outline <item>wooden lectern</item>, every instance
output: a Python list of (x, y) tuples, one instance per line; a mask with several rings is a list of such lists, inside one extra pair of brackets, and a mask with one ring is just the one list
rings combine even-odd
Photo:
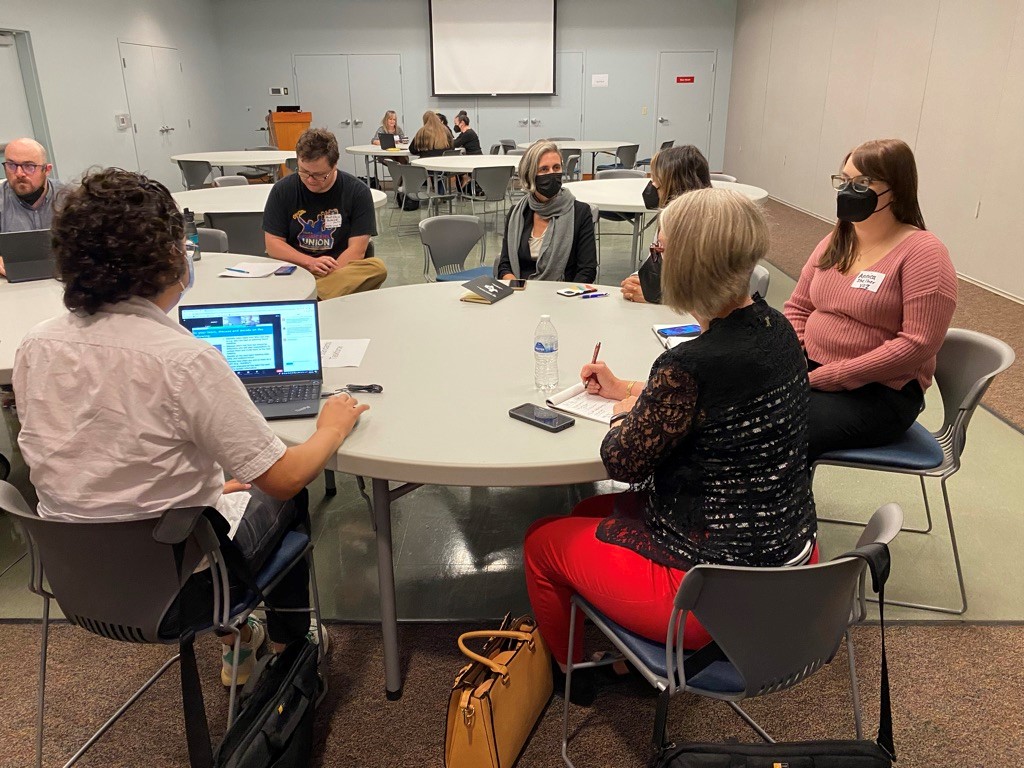
[[(308, 129), (311, 123), (312, 117), (311, 112), (276, 112), (270, 111), (266, 117), (266, 121), (271, 144), (282, 150), (294, 150), (298, 139), (304, 131)], [(291, 171), (282, 165), (280, 174), (285, 175)]]

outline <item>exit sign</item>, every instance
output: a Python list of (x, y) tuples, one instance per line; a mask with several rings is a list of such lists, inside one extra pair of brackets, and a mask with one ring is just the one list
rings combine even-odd
[(676, 84), (691, 84), (695, 83), (695, 76), (676, 76)]

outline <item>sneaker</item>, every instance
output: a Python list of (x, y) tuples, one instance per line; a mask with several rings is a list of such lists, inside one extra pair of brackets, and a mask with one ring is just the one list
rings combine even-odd
[[(251, 615), (245, 620), (251, 632), (251, 641), (240, 643), (237, 669), (236, 684), (241, 687), (246, 683), (254, 668), (257, 653), (266, 639), (266, 631), (264, 626), (257, 617)], [(231, 686), (232, 668), (234, 661), (234, 650), (232, 646), (227, 646), (222, 658), (221, 682), (225, 686)]]
[[(314, 645), (320, 645), (320, 634), (317, 630), (318, 624), (316, 617), (311, 616), (310, 623), (310, 629), (306, 636), (307, 640)], [(322, 655), (326, 656), (330, 645), (328, 628), (324, 625), (323, 630), (323, 638)]]

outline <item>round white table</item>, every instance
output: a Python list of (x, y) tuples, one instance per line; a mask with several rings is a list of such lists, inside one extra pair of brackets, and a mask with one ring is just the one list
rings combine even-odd
[(373, 158), (374, 166), (374, 177), (376, 177), (376, 162), (378, 157), (388, 158), (409, 157), (408, 144), (397, 144), (395, 150), (388, 150), (382, 149), (379, 145), (369, 144), (363, 145), (354, 145), (345, 148), (345, 152), (350, 155), (358, 156), (363, 155), (366, 169), (366, 179), (370, 178), (370, 169), (371, 157)]
[[(627, 141), (585, 140), (573, 140), (569, 141), (556, 141), (555, 144), (562, 150), (578, 150), (582, 153), (586, 152), (592, 154), (592, 176), (596, 171), (596, 154), (603, 152), (615, 154), (620, 146), (629, 145), (639, 142)], [(516, 145), (524, 150), (536, 142), (521, 142)]]
[(231, 151), (224, 151), (189, 153), (176, 155), (171, 157), (172, 162), (183, 161), (205, 161), (214, 166), (222, 168), (226, 166), (245, 166), (268, 167), (283, 164), (289, 159), (296, 159), (296, 154), (294, 150), (235, 150)]
[(522, 156), (511, 155), (488, 155), (458, 155), (424, 158), (418, 158), (411, 161), (411, 165), (423, 167), (428, 170), (452, 173), (471, 173), (475, 168), (494, 167), (517, 167)]
[[(181, 209), (188, 208), (197, 213), (236, 213), (263, 212), (273, 184), (254, 184), (252, 185), (207, 188), (171, 193)], [(387, 201), (386, 193), (371, 188), (374, 207), (378, 209), (383, 207)]]
[[(298, 269), (290, 275), (261, 278), (219, 278), (218, 274), (227, 267), (242, 262), (273, 262), (274, 260), (255, 256), (225, 253), (205, 253), (200, 261), (196, 262), (196, 282), (183, 298), (183, 302), (191, 304), (210, 304), (222, 302), (298, 300), (316, 298), (316, 279), (306, 270)], [(56, 280), (51, 279), (12, 284), (0, 278), (0, 384), (10, 384), (16, 349), (26, 334), (37, 324), (66, 311), (62, 303), (63, 285)]]
[[(602, 179), (568, 183), (563, 186), (571, 192), (577, 200), (595, 206), (602, 212), (627, 213), (642, 214), (634, 218), (631, 251), (634, 270), (637, 266), (640, 234), (650, 222), (645, 222), (645, 214), (656, 215), (657, 211), (647, 209), (642, 198), (642, 193), (650, 181), (650, 178), (627, 178), (625, 179)], [(712, 187), (720, 189), (728, 189), (745, 195), (754, 202), (763, 203), (768, 197), (768, 192), (763, 189), (740, 183), (712, 181)]]
[[(678, 322), (680, 317), (664, 306), (622, 301), (617, 287), (606, 288), (610, 296), (592, 299), (566, 298), (555, 294), (565, 283), (530, 281), (526, 289), (489, 306), (458, 301), (466, 288), (450, 283), (403, 286), (347, 296), (319, 303), (321, 338), (370, 338), (370, 345), (359, 368), (325, 368), (325, 390), (349, 383), (383, 385), (383, 393), (356, 396), (371, 407), (328, 466), (332, 469), (372, 479), (387, 692), (393, 699), (401, 692), (391, 532), (391, 501), (423, 484), (471, 486), (536, 486), (598, 481), (607, 477), (598, 449), (608, 426), (577, 417), (575, 426), (554, 434), (509, 418), (508, 410), (524, 403), (544, 404), (545, 396), (534, 389), (533, 335), (541, 314), (550, 314), (559, 335), (559, 388), (575, 385), (581, 366), (589, 361), (596, 342), (602, 341), (601, 357), (620, 375), (645, 380), (653, 361), (664, 351), (651, 329), (652, 324)], [(289, 445), (307, 440), (315, 429), (315, 419), (271, 421), (271, 428)]]

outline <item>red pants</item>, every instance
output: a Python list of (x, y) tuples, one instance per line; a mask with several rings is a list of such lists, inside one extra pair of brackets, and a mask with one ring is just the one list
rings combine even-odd
[[(601, 520), (612, 514), (615, 503), (635, 504), (640, 502), (639, 494), (625, 493), (591, 497), (579, 503), (568, 517), (552, 517), (536, 521), (527, 532), (524, 544), (524, 563), (529, 597), (539, 628), (555, 659), (563, 664), (567, 661), (571, 595), (578, 594), (614, 622), (644, 637), (664, 643), (676, 593), (686, 572), (658, 564), (627, 548), (597, 540), (596, 530)], [(710, 636), (690, 613), (685, 629), (684, 642), (687, 649), (696, 649), (710, 641)], [(583, 661), (582, 614), (578, 614), (573, 661)], [(818, 561), (816, 548), (810, 562)]]

